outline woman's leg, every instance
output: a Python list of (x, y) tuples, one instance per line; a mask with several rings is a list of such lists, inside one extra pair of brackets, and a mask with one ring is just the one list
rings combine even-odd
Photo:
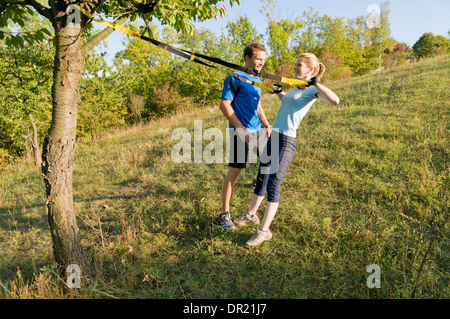
[(266, 231), (269, 229), (270, 225), (274, 218), (278, 207), (279, 202), (267, 202), (267, 205), (263, 219), (260, 226), (260, 230), (265, 231)]
[(248, 209), (248, 214), (253, 215), (255, 215), (261, 203), (264, 198), (264, 196), (260, 196), (256, 194), (253, 194), (249, 210)]
[(250, 204), (249, 211), (242, 216), (232, 221), (236, 226), (241, 227), (250, 222), (254, 224), (259, 224), (260, 221), (256, 213), (264, 197), (266, 191), (266, 187), (268, 179), (268, 175), (261, 175), (259, 171), (257, 179), (257, 184), (254, 192), (252, 196), (252, 199)]
[[(296, 146), (296, 140), (293, 138), (283, 137), (280, 141), (279, 164), (280, 164), (276, 173), (270, 174), (267, 184), (268, 200), (267, 205), (263, 219), (259, 228), (250, 240), (246, 242), (246, 245), (251, 246), (256, 246), (260, 244), (264, 241), (272, 239), (272, 234), (269, 229), (270, 226), (276, 214), (279, 203), (279, 191), (282, 180), (283, 180), (288, 167), (294, 155)], [(273, 157), (271, 161), (275, 160)]]
[[(241, 227), (250, 222), (254, 224), (259, 224), (260, 221), (257, 215), (257, 211), (266, 193), (267, 184), (269, 177), (269, 175), (262, 172), (267, 171), (266, 167), (270, 166), (270, 156), (268, 160), (260, 160), (260, 166), (259, 164), (258, 174), (256, 178), (256, 185), (252, 197), (249, 209), (247, 213), (240, 217), (232, 221), (236, 226)], [(264, 149), (265, 153), (270, 155), (270, 142), (272, 136)]]

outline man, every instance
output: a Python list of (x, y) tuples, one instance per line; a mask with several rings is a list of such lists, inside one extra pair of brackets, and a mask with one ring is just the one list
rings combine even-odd
[[(271, 128), (260, 103), (261, 89), (257, 87), (229, 76), (224, 82), (220, 105), (220, 109), (229, 122), (230, 136), (230, 144), (229, 169), (224, 181), (222, 195), (222, 212), (220, 215), (220, 224), (225, 230), (229, 231), (235, 228), (232, 221), (229, 209), (235, 183), (239, 175), (242, 168), (248, 168), (251, 148), (249, 145), (255, 145), (258, 149), (262, 149), (265, 144), (261, 139), (267, 140), (271, 132)], [(266, 50), (264, 46), (258, 43), (251, 43), (244, 50), (245, 67), (260, 72), (265, 62), (266, 56)], [(261, 80), (255, 76), (241, 71), (236, 71), (238, 75), (256, 82), (261, 83)], [(261, 124), (268, 129), (266, 130), (261, 130)]]

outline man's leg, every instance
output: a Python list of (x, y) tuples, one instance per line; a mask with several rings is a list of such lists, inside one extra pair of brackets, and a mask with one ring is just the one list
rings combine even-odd
[[(269, 176), (270, 175), (261, 173), (266, 170), (267, 166), (271, 166), (270, 156), (267, 155), (263, 158), (261, 158), (259, 167), (258, 174), (255, 181), (256, 182), (249, 209), (247, 213), (233, 221), (236, 226), (241, 227), (249, 222), (255, 224), (259, 224), (260, 222), (259, 218), (257, 215), (257, 211), (261, 203), (264, 198), (266, 191), (267, 184)], [(260, 146), (259, 150), (254, 150), (256, 151), (259, 157), (261, 153), (268, 154), (270, 155), (270, 146), (266, 140), (265, 144), (258, 143)], [(260, 133), (259, 137), (268, 135), (266, 130), (262, 136)], [(259, 151), (262, 149), (264, 151)], [(261, 141), (261, 138), (258, 139)]]
[(229, 213), (230, 209), (230, 204), (232, 196), (235, 183), (240, 173), (241, 169), (242, 168), (229, 167), (228, 173), (224, 180), (222, 196), (222, 213)]
[(233, 193), (234, 186), (237, 179), (240, 173), (241, 168), (229, 167), (228, 173), (224, 181), (222, 195), (222, 212), (220, 216), (220, 224), (225, 230), (229, 231), (235, 229), (235, 227), (231, 219), (230, 210), (230, 204)]

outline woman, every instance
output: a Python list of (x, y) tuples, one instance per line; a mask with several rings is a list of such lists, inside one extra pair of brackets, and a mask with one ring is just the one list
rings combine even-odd
[(317, 99), (336, 106), (339, 102), (338, 96), (329, 89), (319, 83), (320, 78), (324, 75), (325, 68), (313, 53), (304, 53), (298, 57), (294, 69), (296, 79), (307, 81), (309, 85), (291, 89), (289, 93), (282, 92), (278, 94), (281, 101), (281, 105), (274, 123), (271, 136), (266, 147), (266, 154), (270, 155), (270, 160), (265, 163), (261, 159), (256, 185), (249, 210), (245, 215), (233, 221), (236, 226), (244, 226), (247, 222), (259, 225), (260, 221), (256, 213), (267, 191), (268, 195), (268, 201), (264, 216), (260, 226), (252, 237), (245, 244), (249, 246), (256, 246), (273, 237), (269, 227), (276, 213), (279, 202), (279, 189), (288, 167), (294, 155), (296, 147), (296, 132), (302, 119)]

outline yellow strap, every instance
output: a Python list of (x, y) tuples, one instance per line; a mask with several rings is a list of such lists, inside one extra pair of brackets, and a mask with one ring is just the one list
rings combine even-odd
[[(94, 17), (79, 6), (78, 6), (81, 12), (87, 16), (89, 18), (97, 22), (120, 31), (131, 36), (141, 37), (141, 35), (133, 31), (118, 24), (109, 22), (99, 19), (94, 18)], [(248, 80), (250, 81), (248, 83), (270, 92), (273, 93), (274, 91), (273, 89), (263, 84)], [(292, 83), (292, 80), (295, 82), (294, 85), (304, 85), (308, 83), (300, 80), (281, 78), (283, 83), (283, 79), (285, 83)], [(188, 50), (191, 54), (190, 62), (191, 61), (195, 60), (195, 55), (194, 51)], [(288, 82), (289, 79), (291, 82)]]
[(118, 24), (94, 18), (92, 15), (79, 6), (78, 6), (81, 12), (87, 16), (88, 18), (92, 19), (97, 22), (105, 25), (112, 28), (122, 32), (131, 36), (139, 37), (140, 39), (141, 35), (140, 34), (129, 29)]
[(195, 58), (195, 52), (189, 49), (184, 47), (183, 45), (181, 48), (181, 49), (186, 51), (189, 52), (190, 56), (191, 55), (190, 61), (193, 61)]
[(281, 77), (281, 82), (289, 84), (295, 86), (304, 86), (308, 85), (308, 82), (300, 80), (288, 78)]
[(253, 85), (265, 90), (270, 92), (273, 93), (274, 93), (274, 90), (271, 88), (261, 83), (255, 82), (253, 82)]

